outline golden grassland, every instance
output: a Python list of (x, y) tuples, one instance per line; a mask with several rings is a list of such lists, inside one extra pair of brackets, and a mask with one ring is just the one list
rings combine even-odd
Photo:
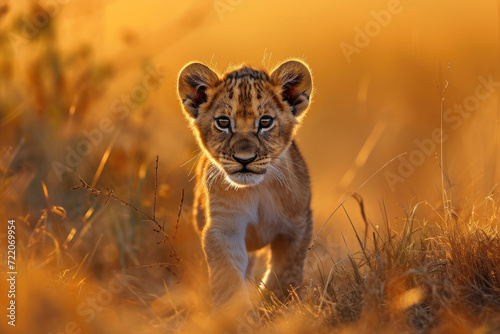
[[(37, 14), (49, 11), (42, 1), (0, 2), (0, 221), (16, 220), (17, 320), (15, 329), (7, 324), (4, 305), (8, 303), (6, 279), (0, 280), (1, 332), (12, 333), (383, 333), (500, 333), (500, 255), (498, 178), (499, 174), (498, 87), (499, 31), (497, 3), (400, 2), (401, 8), (371, 41), (348, 61), (339, 46), (343, 42), (354, 45), (355, 29), (375, 20), (372, 11), (388, 10), (388, 1), (364, 1), (351, 5), (318, 1), (305, 8), (302, 1), (289, 1), (287, 8), (261, 1), (234, 2), (222, 12), (214, 6), (228, 1), (149, 2), (85, 1), (58, 1), (46, 23), (33, 21)], [(303, 57), (314, 71), (315, 97), (297, 139), (312, 172), (315, 233), (326, 224), (307, 257), (304, 285), (293, 292), (286, 304), (256, 286), (265, 266), (266, 250), (260, 251), (255, 278), (248, 287), (255, 296), (256, 318), (240, 312), (237, 304), (223, 314), (210, 311), (206, 268), (199, 240), (190, 221), (192, 170), (198, 152), (180, 111), (176, 95), (176, 72), (188, 61), (199, 59), (217, 67), (245, 61), (267, 68), (291, 56)], [(7, 273), (7, 226), (0, 224), (0, 272)], [(302, 31), (288, 25), (290, 18), (306, 25)], [(275, 22), (264, 28), (255, 24), (257, 14), (262, 22)], [(436, 139), (436, 129), (447, 137)], [(282, 10), (283, 19), (271, 14)]]

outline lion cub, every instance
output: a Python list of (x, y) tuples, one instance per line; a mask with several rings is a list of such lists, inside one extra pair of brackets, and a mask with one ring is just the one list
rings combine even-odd
[(267, 272), (263, 279), (263, 285), (280, 298), (284, 298), (290, 288), (301, 285), (304, 263), (312, 232), (311, 195), (309, 174), (305, 163), (294, 140), (294, 135), (309, 105), (312, 89), (312, 78), (307, 65), (301, 61), (292, 60), (279, 65), (271, 74), (244, 66), (221, 76), (201, 63), (190, 63), (183, 68), (178, 78), (178, 91), (183, 107), (202, 152), (197, 168), (198, 185), (195, 190), (194, 215), (197, 225), (202, 231), (202, 243), (209, 270), (209, 280), (214, 306), (221, 307), (234, 298), (247, 298), (245, 275), (249, 270), (253, 257), (247, 254), (268, 245), (272, 248)]

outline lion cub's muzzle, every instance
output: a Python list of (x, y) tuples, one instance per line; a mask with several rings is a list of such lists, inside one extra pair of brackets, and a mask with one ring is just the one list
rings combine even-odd
[(258, 155), (256, 154), (250, 156), (246, 155), (237, 155), (235, 154), (231, 157), (239, 164), (234, 164), (229, 173), (232, 174), (244, 173), (255, 174), (264, 174), (266, 171), (265, 164), (261, 163), (263, 159), (257, 159)]
[(260, 183), (263, 179), (266, 172), (266, 159), (262, 159), (259, 155), (259, 147), (252, 141), (245, 138), (238, 141), (233, 145), (232, 150), (233, 154), (230, 156), (234, 162), (226, 170), (228, 174), (228, 177), (232, 182), (242, 186), (249, 185), (254, 185)]

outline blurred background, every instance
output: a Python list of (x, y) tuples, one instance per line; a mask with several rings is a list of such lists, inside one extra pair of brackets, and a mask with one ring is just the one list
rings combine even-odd
[[(456, 213), (497, 192), (500, 135), (498, 130), (500, 79), (499, 69), (500, 9), (497, 1), (418, 0), (298, 1), (231, 0), (189, 1), (86, 0), (4, 1), (0, 2), (0, 220), (16, 219), (18, 266), (23, 278), (19, 280), (20, 312), (30, 312), (40, 319), (40, 332), (64, 331), (63, 320), (75, 321), (82, 330), (100, 331), (101, 322), (85, 320), (88, 315), (80, 303), (110, 282), (118, 269), (131, 283), (112, 301), (119, 308), (148, 309), (115, 324), (119, 329), (130, 321), (148, 327), (172, 307), (168, 286), (181, 295), (194, 292), (203, 296), (205, 268), (198, 238), (190, 222), (194, 158), (199, 152), (182, 113), (176, 90), (177, 73), (186, 63), (197, 59), (222, 73), (231, 65), (246, 64), (269, 70), (287, 58), (300, 58), (309, 64), (314, 76), (314, 100), (296, 138), (312, 175), (315, 232), (325, 223), (332, 212), (354, 191), (362, 198), (369, 225), (368, 234), (387, 218), (396, 231), (400, 220), (413, 205), (426, 201), (417, 212), (424, 218), (443, 211), (443, 202)], [(350, 198), (330, 219), (319, 237), (322, 247), (338, 260), (359, 249), (348, 217), (359, 231), (365, 229), (358, 202)], [(132, 268), (158, 263), (175, 263), (154, 225), (130, 207), (82, 189), (72, 190), (83, 179), (98, 190), (112, 190), (115, 196), (152, 215), (155, 189), (155, 160), (159, 156), (156, 217), (168, 233), (174, 233), (182, 188), (186, 191), (174, 245), (185, 269), (166, 270), (157, 265), (147, 268)], [(6, 224), (1, 224), (1, 242), (6, 241)], [(2, 279), (2, 306), (6, 286)], [(440, 129), (446, 138), (440, 146)], [(6, 258), (2, 250), (2, 273)], [(25, 317), (18, 325), (28, 326)], [(169, 302), (160, 303), (167, 294)]]

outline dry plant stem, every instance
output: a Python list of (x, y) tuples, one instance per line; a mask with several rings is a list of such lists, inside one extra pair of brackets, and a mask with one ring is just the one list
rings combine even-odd
[(368, 228), (369, 226), (367, 218), (365, 213), (365, 209), (363, 199), (359, 194), (355, 193), (352, 197), (357, 201), (359, 205), (362, 218), (365, 225), (364, 238), (364, 245), (368, 244), (367, 243)]
[(313, 247), (320, 234), (332, 217), (343, 204), (356, 193), (367, 183), (389, 164), (398, 158), (406, 154), (408, 152), (404, 152), (404, 153), (398, 155), (387, 162), (381, 167), (378, 169), (365, 181), (353, 192), (342, 201), (335, 209), (330, 215), (325, 222), (321, 227), (312, 241), (312, 242), (307, 251), (310, 251)]
[[(82, 188), (88, 190), (97, 197), (101, 195), (107, 196), (106, 197), (105, 205), (111, 199), (118, 201), (123, 205), (127, 206), (131, 208), (143, 216), (149, 221), (154, 222), (157, 227), (153, 230), (160, 233), (163, 235), (164, 239), (158, 242), (158, 244), (167, 243), (169, 247), (170, 255), (174, 259), (176, 263), (168, 264), (168, 267), (178, 267), (182, 269), (182, 265), (181, 264), (182, 260), (177, 254), (173, 246), (172, 241), (169, 236), (161, 225), (152, 217), (146, 213), (140, 210), (131, 204), (117, 197), (113, 194), (113, 190), (102, 191), (93, 187), (88, 184), (81, 178), (79, 178), (81, 184), (73, 188), (75, 190)], [(164, 264), (158, 264), (161, 265), (166, 265)], [(155, 193), (156, 195), (156, 188)]]
[[(441, 119), (440, 120), (440, 151), (441, 155), (440, 160), (441, 178), (442, 186), (442, 197), (444, 208), (444, 214), (447, 218), (449, 213), (448, 210), (448, 198), (444, 183), (444, 174), (443, 141), (443, 134), (444, 136), (443, 122), (444, 104), (446, 91), (449, 84), (448, 80), (445, 80), (445, 85), (442, 91), (441, 97), (440, 112)], [(450, 68), (450, 64), (448, 62), (448, 72)]]
[(184, 190), (185, 189), (181, 188), (181, 197), (178, 210), (176, 223), (174, 231), (173, 241), (175, 241), (177, 232), (179, 225), (180, 218), (182, 210), (184, 199)]
[(155, 219), (156, 206), (157, 194), (157, 187), (158, 173), (158, 169), (159, 157), (157, 154), (156, 158), (155, 173), (155, 185), (154, 190), (155, 188), (154, 194), (153, 211), (153, 219)]

